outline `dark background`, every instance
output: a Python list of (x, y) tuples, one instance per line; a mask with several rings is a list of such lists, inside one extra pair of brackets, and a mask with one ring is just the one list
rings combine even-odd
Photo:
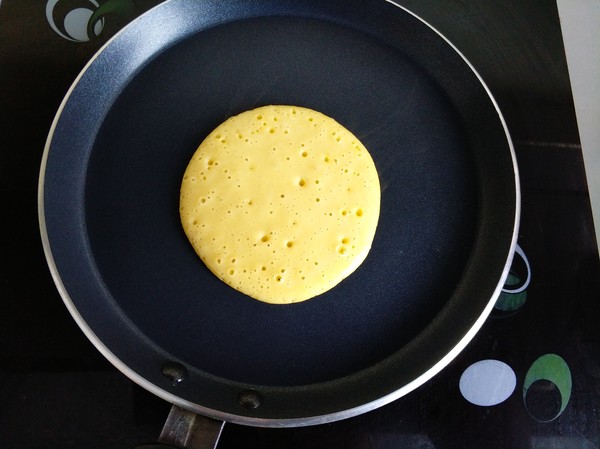
[[(600, 446), (600, 302), (598, 255), (558, 16), (554, 1), (488, 0), (405, 0), (401, 3), (431, 23), (451, 40), (473, 64), (493, 92), (504, 115), (515, 145), (522, 181), (522, 218), (519, 243), (530, 260), (533, 274), (525, 305), (512, 314), (493, 314), (470, 345), (439, 376), (405, 397), (373, 412), (338, 423), (299, 429), (256, 429), (226, 424), (219, 447), (360, 448), (596, 448)], [(103, 32), (90, 42), (71, 42), (55, 34), (45, 18), (45, 3), (38, 0), (3, 0), (0, 5), (0, 190), (2, 197), (0, 260), (0, 448), (128, 448), (157, 439), (170, 405), (140, 389), (109, 364), (83, 335), (62, 303), (47, 269), (40, 242), (37, 218), (37, 180), (45, 139), (61, 99), (85, 63), (118, 28), (160, 1), (141, 0), (124, 2), (128, 7), (106, 15)], [(532, 362), (544, 353), (558, 353), (571, 369), (573, 388), (567, 407), (559, 417), (543, 424), (528, 413), (522, 397), (523, 380)], [(491, 407), (478, 407), (467, 402), (458, 391), (459, 376), (471, 363), (490, 358), (506, 361), (518, 377), (516, 390), (504, 403)], [(60, 0), (68, 5), (89, 3), (82, 0)]]

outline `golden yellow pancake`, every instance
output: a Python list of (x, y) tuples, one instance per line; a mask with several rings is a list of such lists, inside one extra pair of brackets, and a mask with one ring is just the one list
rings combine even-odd
[(206, 137), (194, 154), (185, 171), (180, 192), (180, 217), (184, 231), (196, 252), (213, 274), (232, 287), (257, 300), (275, 304), (299, 302), (312, 298), (334, 287), (358, 268), (369, 252), (376, 230), (380, 209), (380, 186), (376, 167), (367, 149), (352, 133), (330, 117), (311, 109), (293, 106), (271, 105), (247, 111), (226, 120)]

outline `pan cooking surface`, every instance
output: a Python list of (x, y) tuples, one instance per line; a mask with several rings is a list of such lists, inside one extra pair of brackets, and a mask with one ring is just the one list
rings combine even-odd
[[(454, 290), (471, 248), (477, 214), (472, 163), (453, 111), (442, 91), (419, 69), (391, 49), (351, 29), (309, 20), (275, 18), (246, 21), (219, 27), (191, 38), (160, 55), (132, 80), (109, 113), (94, 146), (86, 176), (86, 221), (93, 255), (107, 285), (119, 306), (146, 335), (177, 357), (212, 374), (255, 384), (294, 385), (330, 380), (363, 369), (384, 358), (411, 339), (429, 323)], [(194, 253), (181, 228), (178, 212), (179, 188), (186, 165), (197, 146), (214, 127), (229, 116), (265, 104), (291, 104), (311, 107), (339, 120), (356, 134), (371, 152), (379, 172), (383, 189), (380, 221), (372, 250), (365, 264), (338, 287), (307, 303), (279, 306), (261, 304), (225, 285), (210, 273)]]
[[(48, 235), (47, 250), (59, 289), (81, 327), (105, 355), (128, 375), (162, 397), (211, 416), (260, 425), (271, 425), (269, 419), (285, 419), (294, 424), (306, 424), (302, 417), (332, 414), (329, 420), (360, 412), (360, 406), (393, 396), (427, 373), (458, 346), (481, 318), (502, 283), (514, 239), (518, 207), (514, 162), (505, 130), (492, 101), (474, 73), (448, 44), (419, 20), (387, 3), (384, 15), (358, 1), (350, 8), (331, 11), (333, 2), (317, 14), (318, 2), (307, 2), (298, 13), (282, 14), (292, 3), (273, 2), (275, 14), (265, 16), (259, 11), (236, 13), (209, 26), (185, 23), (181, 37), (158, 44), (143, 32), (181, 9), (202, 7), (175, 1), (168, 2), (112, 42), (81, 77), (61, 110), (53, 133), (45, 165), (43, 221)], [(188, 160), (205, 136), (229, 116), (266, 104), (290, 104), (312, 108), (334, 118), (356, 135), (368, 148), (378, 169), (382, 190), (381, 215), (371, 253), (357, 271), (332, 290), (309, 301), (285, 306), (260, 303), (230, 288), (211, 274), (194, 252), (181, 227), (178, 210), (179, 187)], [(182, 384), (172, 385), (160, 370), (171, 360), (185, 366), (188, 375)], [(268, 399), (255, 411), (242, 408), (235, 397), (249, 388)]]

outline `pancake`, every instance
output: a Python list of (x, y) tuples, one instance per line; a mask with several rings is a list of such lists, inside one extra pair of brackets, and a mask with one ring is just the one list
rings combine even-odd
[(304, 301), (328, 291), (356, 270), (368, 255), (376, 230), (380, 209), (380, 186), (376, 167), (367, 149), (351, 132), (333, 119), (317, 111), (296, 106), (270, 105), (247, 111), (226, 120), (207, 136), (194, 153), (184, 173), (180, 193), (180, 217), (184, 231), (195, 251), (211, 272), (231, 287), (257, 300), (274, 304), (283, 304)]

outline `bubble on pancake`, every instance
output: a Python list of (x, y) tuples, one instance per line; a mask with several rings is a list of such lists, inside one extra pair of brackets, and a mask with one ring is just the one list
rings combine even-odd
[(367, 256), (373, 240), (379, 216), (380, 186), (374, 162), (363, 144), (349, 131), (331, 118), (310, 109), (292, 106), (264, 106), (229, 118), (206, 137), (194, 154), (184, 174), (180, 195), (180, 215), (184, 231), (199, 257), (215, 275), (230, 286), (258, 300), (277, 304), (304, 301), (330, 290), (357, 269)]

